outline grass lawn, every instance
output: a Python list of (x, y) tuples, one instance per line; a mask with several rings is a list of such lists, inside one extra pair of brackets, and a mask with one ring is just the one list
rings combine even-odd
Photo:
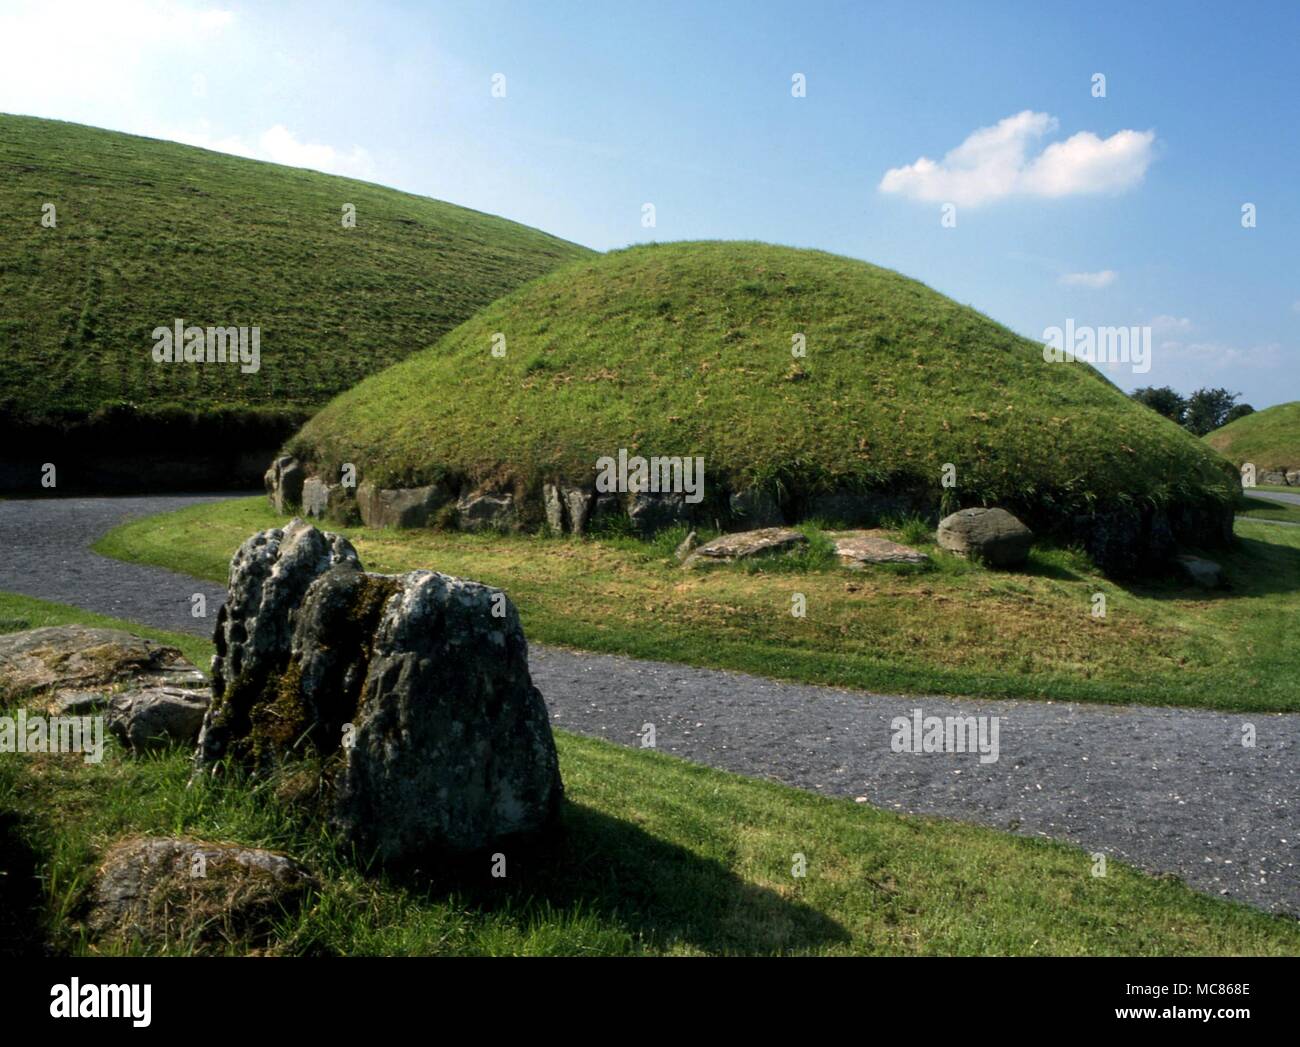
[[(1026, 571), (1005, 574), (974, 566), (928, 544), (926, 531), (912, 523), (899, 536), (920, 545), (934, 558), (931, 568), (884, 567), (857, 574), (830, 564), (820, 541), (800, 561), (684, 572), (670, 557), (679, 532), (667, 532), (650, 544), (628, 537), (582, 539), (347, 529), (368, 569), (389, 572), (429, 568), (503, 587), (518, 606), (528, 638), (538, 642), (745, 671), (773, 677), (885, 691), (1177, 705), (1237, 710), (1294, 711), (1300, 708), (1300, 632), (1293, 627), (1300, 607), (1300, 529), (1240, 521), (1238, 548), (1219, 558), (1233, 587), (1212, 594), (1172, 582), (1125, 588), (1099, 576), (1082, 555), (1066, 550), (1038, 550)], [(232, 552), (254, 531), (282, 523), (261, 497), (195, 507), (122, 525), (95, 546), (106, 555), (165, 566), (224, 584)], [(1105, 593), (1107, 617), (1091, 614), (1094, 594)], [(793, 594), (806, 596), (806, 617), (791, 615)]]
[[(181, 834), (280, 849), (307, 861), (322, 883), (300, 912), (279, 920), (271, 950), (288, 954), (559, 954), (572, 955), (744, 953), (891, 954), (1298, 954), (1300, 924), (1189, 891), (1176, 879), (1149, 877), (1112, 860), (1103, 879), (1091, 876), (1091, 858), (1078, 848), (927, 818), (902, 816), (702, 768), (656, 753), (630, 750), (560, 732), (557, 737), (568, 800), (560, 834), (543, 849), (509, 854), (505, 880), (465, 868), (417, 880), (361, 875), (335, 848), (324, 825), (293, 816), (275, 797), (277, 783), (205, 782), (188, 789), (189, 752), (131, 759), (111, 744), (102, 764), (86, 765), (79, 756), (6, 756), (0, 760), (0, 930), (18, 934), (36, 927), (56, 948), (77, 954), (93, 951), (77, 927), (80, 906), (99, 856), (113, 840), (135, 833)], [(72, 621), (131, 626), (56, 605), (0, 594), (0, 630)], [(171, 639), (194, 656), (203, 642), (175, 635)], [(806, 876), (791, 875), (797, 854), (806, 857)], [(228, 951), (246, 952), (248, 943), (234, 941)]]
[[(11, 421), (46, 416), (81, 417), (118, 404), (148, 414), (166, 406), (198, 412), (253, 408), (287, 412), (294, 416), (434, 340), (498, 296), (590, 251), (506, 219), (368, 183), (70, 123), (0, 113), (0, 343), (6, 364), (0, 376), (0, 407)], [(253, 374), (227, 365), (167, 366), (152, 360), (153, 328), (170, 326), (179, 315), (187, 324), (260, 327), (261, 368)], [(56, 202), (56, 226), (42, 226), (42, 204)], [(355, 228), (343, 226), (344, 204), (355, 207)]]
[(1204, 437), (1205, 441), (1235, 464), (1253, 462), (1259, 471), (1300, 468), (1300, 400), (1276, 405), (1239, 418)]

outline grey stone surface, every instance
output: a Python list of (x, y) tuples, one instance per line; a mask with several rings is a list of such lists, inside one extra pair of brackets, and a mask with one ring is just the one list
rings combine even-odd
[(242, 545), (231, 566), (228, 604), (223, 608), (213, 673), (214, 695), (196, 755), (196, 768), (206, 770), (228, 756), (255, 773), (275, 768), (310, 750), (326, 758), (342, 754), (342, 764), (328, 787), (334, 822), (343, 840), (365, 855), (399, 863), (429, 853), (475, 851), (550, 827), (562, 798), (558, 761), (544, 703), (529, 675), (526, 644), (516, 610), (501, 590), (429, 571), (393, 576), (365, 574), (346, 540), (295, 521), (289, 527), (256, 534)]
[(457, 504), (459, 529), (470, 531), (493, 530), (505, 531), (514, 529), (517, 523), (516, 507), (513, 494), (489, 491), (476, 491), (462, 497)]
[(787, 552), (799, 546), (807, 544), (807, 539), (801, 532), (786, 528), (765, 528), (757, 530), (724, 534), (697, 547), (684, 561), (684, 566), (693, 567), (709, 563), (717, 563)]
[(441, 485), (429, 485), (413, 488), (380, 488), (370, 482), (364, 482), (357, 489), (357, 502), (360, 516), (365, 526), (373, 528), (417, 528), (431, 526), (438, 510), (452, 500), (453, 494)]
[(1032, 532), (1012, 514), (1001, 508), (976, 508), (959, 510), (940, 521), (937, 531), (937, 541), (940, 546), (960, 556), (966, 557), (994, 567), (1015, 567), (1025, 564), (1033, 541)]

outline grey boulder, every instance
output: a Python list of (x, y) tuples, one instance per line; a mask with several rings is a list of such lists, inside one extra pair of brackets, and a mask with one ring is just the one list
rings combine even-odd
[(958, 555), (995, 567), (1011, 567), (1023, 565), (1026, 561), (1033, 541), (1033, 535), (1029, 528), (1013, 515), (1002, 508), (970, 508), (961, 510), (943, 519), (938, 526), (937, 541), (940, 546)]

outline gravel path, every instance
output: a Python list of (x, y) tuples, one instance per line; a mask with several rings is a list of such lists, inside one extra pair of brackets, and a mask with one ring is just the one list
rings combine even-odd
[(1250, 490), (1244, 493), (1249, 497), (1291, 504), (1300, 505), (1300, 494), (1285, 492)]
[[(830, 795), (853, 797), (886, 809), (940, 815), (1018, 832), (1067, 840), (1154, 872), (1173, 873), (1197, 889), (1281, 912), (1300, 913), (1300, 714), (1231, 714), (1146, 707), (1107, 707), (1065, 703), (898, 697), (771, 681), (747, 675), (533, 646), (530, 665), (557, 727), (631, 746), (639, 745), (645, 724), (654, 724), (657, 749), (708, 765)], [(87, 545), (116, 522), (222, 496), (0, 501), (0, 535), (7, 553), (0, 565), (0, 590), (24, 593), (179, 631), (206, 633), (223, 592), (215, 586), (160, 569), (121, 564), (90, 553)], [(911, 717), (916, 708), (926, 716), (998, 717), (998, 760), (982, 764), (978, 753), (896, 754), (891, 748), (893, 717)], [(208, 620), (190, 618), (190, 596), (196, 591), (208, 594)], [(1255, 746), (1241, 744), (1247, 724), (1255, 730)]]

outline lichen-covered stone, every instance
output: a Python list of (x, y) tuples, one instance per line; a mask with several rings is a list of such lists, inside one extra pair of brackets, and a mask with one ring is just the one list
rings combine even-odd
[(1033, 534), (1021, 521), (1004, 509), (975, 507), (961, 510), (944, 518), (938, 526), (937, 539), (939, 545), (958, 555), (995, 567), (1010, 567), (1022, 565), (1027, 559), (1033, 540)]
[(106, 711), (106, 722), (109, 729), (126, 747), (137, 753), (175, 745), (192, 746), (196, 743), (210, 699), (210, 691), (162, 686), (133, 689), (110, 696)]
[(368, 482), (360, 485), (357, 491), (357, 502), (361, 518), (365, 526), (373, 528), (417, 528), (431, 526), (439, 509), (454, 500), (454, 493), (440, 485), (429, 485), (413, 488), (380, 488)]
[(905, 564), (925, 564), (929, 558), (920, 551), (893, 541), (877, 530), (854, 530), (838, 532), (826, 532), (826, 537), (832, 541), (840, 564), (857, 570), (875, 564), (900, 563)]
[(52, 703), (65, 695), (117, 686), (135, 685), (203, 686), (205, 676), (176, 648), (119, 630), (66, 624), (0, 635), (0, 696), (11, 700), (42, 694)]
[(432, 572), (416, 571), (401, 578), (399, 591), (389, 600), (374, 635), (369, 668), (337, 792), (336, 819), (344, 835), (383, 860), (400, 860), (430, 851), (472, 851), (547, 828), (557, 814), (562, 795), (558, 761), (544, 701), (529, 675), (526, 644), (515, 607), (498, 589)]
[(463, 496), (457, 503), (457, 524), (462, 530), (473, 531), (493, 530), (502, 531), (513, 530), (518, 523), (514, 497), (512, 493), (481, 490)]
[(785, 552), (807, 543), (807, 539), (801, 532), (784, 528), (765, 528), (751, 531), (726, 534), (699, 546), (684, 560), (684, 566), (692, 567), (711, 562), (715, 563)]
[(115, 844), (105, 855), (92, 889), (87, 925), (94, 939), (124, 946), (141, 945), (156, 948), (181, 945), (202, 952), (216, 951), (229, 942), (242, 947), (266, 944), (275, 920), (301, 903), (317, 882), (304, 865), (287, 856), (263, 849), (169, 837), (137, 837)]
[(336, 534), (321, 531), (297, 518), (285, 526), (257, 533), (243, 543), (232, 559), (226, 598), (216, 623), (212, 683), (213, 698), (200, 735), (195, 763), (200, 767), (214, 767), (225, 755), (232, 740), (245, 742), (255, 735), (250, 718), (255, 707), (264, 706), (281, 685), (292, 638), (295, 615), (313, 581), (330, 568), (343, 564), (360, 565), (350, 541)]
[(307, 479), (306, 469), (296, 458), (289, 456), (279, 456), (271, 464), (264, 476), (264, 482), (270, 502), (276, 513), (284, 514), (298, 509), (301, 504), (304, 485)]
[(341, 840), (368, 856), (399, 862), (428, 853), (472, 851), (544, 829), (554, 820), (563, 792), (545, 704), (529, 676), (526, 644), (515, 608), (501, 590), (423, 570), (396, 577), (365, 573), (345, 540), (302, 525), (277, 540), (270, 531), (246, 541), (232, 564), (228, 613), (219, 623), (219, 655), (214, 664), (215, 700), (196, 753), (196, 769), (207, 770), (226, 757), (259, 774), (311, 753), (329, 765), (322, 792)]

